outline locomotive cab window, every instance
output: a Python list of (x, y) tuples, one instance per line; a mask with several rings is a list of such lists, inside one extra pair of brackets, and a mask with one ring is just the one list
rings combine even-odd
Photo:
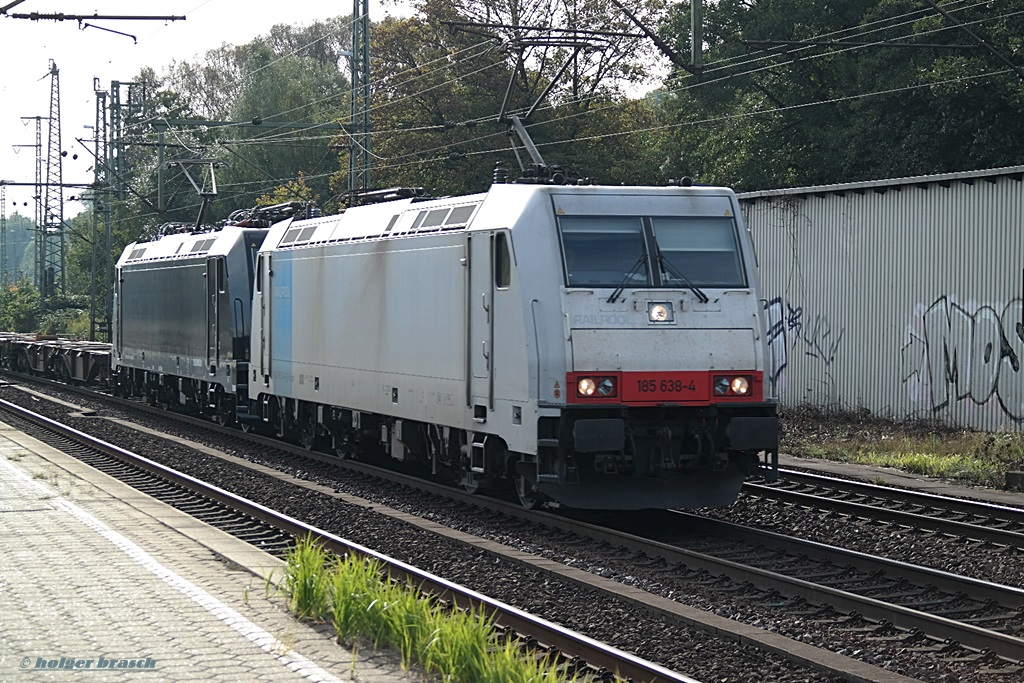
[(646, 284), (649, 280), (642, 222), (638, 217), (563, 216), (559, 218), (567, 282), (569, 286), (593, 286), (616, 287), (630, 274), (628, 284)]
[(559, 216), (558, 223), (562, 244), (567, 286), (572, 287), (746, 287), (746, 282), (734, 220), (730, 217), (693, 217), (661, 216), (657, 217)]
[(657, 217), (652, 219), (655, 237), (662, 256), (667, 263), (662, 272), (663, 285), (673, 287), (686, 286), (679, 276), (684, 277), (697, 286), (716, 287), (743, 287), (747, 285), (738, 248), (734, 219), (727, 217)]

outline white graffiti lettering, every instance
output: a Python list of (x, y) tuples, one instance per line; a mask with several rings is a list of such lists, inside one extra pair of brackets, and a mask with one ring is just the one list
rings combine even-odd
[(970, 400), (980, 406), (995, 398), (1005, 413), (1016, 420), (1024, 420), (1024, 383), (1020, 374), (1021, 361), (1024, 356), (1024, 329), (1020, 321), (1022, 312), (1020, 299), (1011, 301), (998, 312), (991, 306), (980, 306), (973, 314), (943, 295), (925, 310), (918, 330), (911, 328), (910, 338), (901, 351), (904, 383), (914, 382), (928, 385), (927, 395), (933, 410), (939, 410), (963, 400)]

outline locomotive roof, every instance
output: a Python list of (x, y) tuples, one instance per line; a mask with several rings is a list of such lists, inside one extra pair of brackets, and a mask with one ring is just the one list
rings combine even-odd
[(149, 261), (196, 258), (221, 255), (226, 255), (249, 233), (267, 231), (235, 226), (226, 226), (218, 230), (199, 233), (181, 233), (166, 235), (154, 241), (130, 243), (125, 249), (117, 265)]
[(510, 220), (525, 208), (530, 198), (540, 194), (558, 197), (556, 201), (587, 212), (588, 197), (637, 195), (666, 196), (733, 196), (730, 189), (718, 187), (587, 186), (532, 185), (528, 184), (496, 184), (486, 193), (448, 197), (430, 200), (406, 199), (350, 208), (340, 214), (305, 220), (285, 221), (274, 226), (263, 245), (264, 250), (290, 248), (311, 245), (392, 238), (412, 235), (467, 230), (483, 202), (501, 201), (500, 208)]

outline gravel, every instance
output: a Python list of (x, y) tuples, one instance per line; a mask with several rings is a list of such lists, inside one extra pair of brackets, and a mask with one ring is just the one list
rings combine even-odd
[[(789, 663), (776, 656), (649, 616), (608, 598), (434, 536), (381, 515), (217, 461), (167, 441), (155, 439), (148, 443), (145, 455), (360, 543), (620, 648), (705, 681), (729, 682), (755, 680), (788, 683), (837, 680)], [(977, 663), (914, 652), (913, 645), (873, 639), (867, 630), (841, 629), (812, 613), (803, 618), (785, 615), (740, 593), (712, 591), (713, 578), (694, 578), (687, 573), (588, 542), (565, 542), (562, 536), (462, 506), (442, 505), (402, 489), (314, 463), (297, 461), (258, 447), (240, 452), (237, 443), (205, 432), (133, 414), (127, 418), (382, 504), (427, 517), (439, 523), (636, 586), (660, 595), (925, 681), (1014, 681), (1020, 675), (982, 669)], [(1024, 586), (1024, 565), (1017, 551), (983, 547), (911, 530), (897, 531), (880, 538), (877, 527), (860, 521), (744, 498), (730, 508), (702, 511), (710, 516), (798, 536), (1013, 585)], [(69, 420), (65, 408), (26, 397), (23, 391), (0, 387), (0, 398), (31, 407), (126, 448), (138, 450), (138, 435), (106, 421), (89, 418)], [(102, 415), (115, 412), (110, 406), (69, 394), (62, 399), (78, 404), (88, 404)]]

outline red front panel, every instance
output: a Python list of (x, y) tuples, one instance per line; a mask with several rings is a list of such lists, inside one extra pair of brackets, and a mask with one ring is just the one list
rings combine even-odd
[[(582, 405), (660, 405), (669, 404), (706, 405), (714, 403), (763, 402), (763, 376), (762, 372), (744, 371), (680, 371), (676, 372), (581, 372), (569, 373), (567, 377), (567, 403)], [(715, 395), (713, 389), (714, 378), (718, 376), (734, 377), (741, 375), (749, 379), (750, 389), (746, 395)], [(580, 378), (613, 378), (616, 389), (612, 396), (579, 396), (577, 389)]]

